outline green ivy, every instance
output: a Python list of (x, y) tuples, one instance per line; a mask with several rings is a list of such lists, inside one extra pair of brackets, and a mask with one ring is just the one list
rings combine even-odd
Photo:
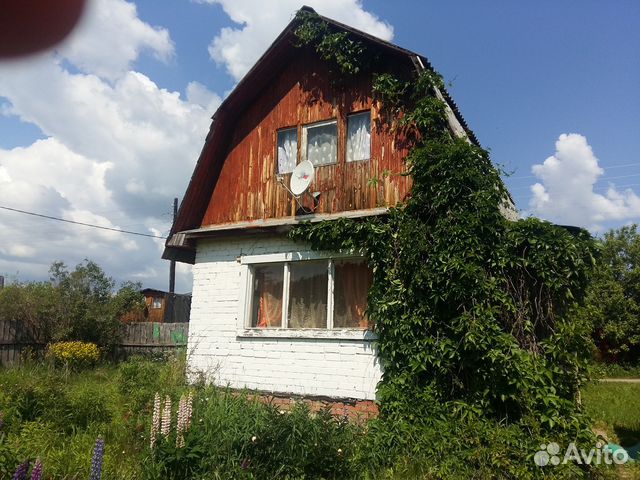
[[(581, 412), (576, 397), (584, 380), (589, 353), (589, 331), (574, 319), (595, 262), (596, 246), (587, 231), (559, 227), (534, 218), (509, 222), (503, 214), (509, 198), (499, 171), (492, 163), (486, 150), (450, 133), (447, 123), (446, 105), (434, 93), (443, 86), (441, 76), (427, 70), (408, 82), (388, 73), (373, 73), (373, 91), (396, 128), (412, 141), (412, 148), (405, 160), (413, 183), (410, 197), (404, 203), (390, 208), (387, 216), (308, 223), (292, 228), (290, 238), (311, 243), (313, 249), (362, 251), (373, 271), (373, 284), (369, 292), (368, 313), (374, 324), (384, 376), (377, 387), (382, 419), (398, 422), (433, 422), (436, 418), (467, 422), (484, 421), (513, 426), (521, 432), (523, 442), (568, 439), (593, 442), (588, 420)], [(316, 33), (298, 37), (315, 46), (323, 59), (339, 59), (345, 48), (352, 49), (353, 40), (345, 46), (320, 47), (325, 27), (321, 25), (302, 30)], [(350, 68), (343, 73), (358, 73), (359, 68)]]
[(298, 40), (297, 47), (312, 46), (322, 59), (328, 62), (330, 66), (335, 68), (338, 74), (355, 75), (362, 70), (365, 58), (369, 57), (371, 53), (362, 42), (351, 39), (347, 32), (333, 32), (328, 23), (324, 21), (314, 12), (299, 11), (297, 15), (300, 23), (294, 32)]

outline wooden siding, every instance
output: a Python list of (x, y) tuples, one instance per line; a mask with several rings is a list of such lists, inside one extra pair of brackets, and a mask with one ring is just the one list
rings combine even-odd
[[(299, 159), (303, 125), (330, 119), (338, 119), (338, 160), (336, 164), (317, 167), (315, 179), (310, 187), (309, 192), (321, 192), (316, 213), (333, 213), (396, 205), (403, 200), (410, 188), (410, 178), (401, 175), (405, 170), (404, 160), (407, 150), (398, 146), (386, 127), (380, 127), (378, 107), (371, 97), (371, 77), (363, 75), (352, 79), (347, 76), (341, 86), (332, 85), (327, 67), (313, 52), (303, 50), (275, 78), (267, 89), (243, 112), (237, 112), (238, 119), (232, 132), (227, 153), (201, 225), (205, 226), (251, 220), (290, 217), (296, 214), (297, 204), (277, 180), (277, 130), (288, 127), (297, 127)], [(346, 122), (348, 114), (371, 109), (372, 121), (371, 160), (346, 163)], [(308, 196), (303, 198), (305, 206), (312, 206), (312, 201)], [(283, 175), (284, 184), (288, 185), (291, 174)]]
[[(145, 300), (147, 307), (148, 314), (146, 321), (151, 322), (164, 322), (166, 305), (167, 301), (166, 295), (159, 293), (155, 294), (150, 294), (145, 296)], [(161, 308), (154, 308), (153, 304), (154, 298), (159, 298), (161, 301)]]

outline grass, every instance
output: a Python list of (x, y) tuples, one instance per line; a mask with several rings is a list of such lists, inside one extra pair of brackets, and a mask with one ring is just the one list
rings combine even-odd
[[(616, 443), (626, 448), (632, 456), (637, 455), (637, 446), (640, 442), (640, 383), (620, 383), (599, 382), (588, 385), (582, 392), (582, 399), (588, 414), (595, 420), (594, 431), (603, 436), (610, 442)], [(615, 471), (620, 479), (640, 480), (640, 465), (636, 463), (619, 466)]]
[[(0, 369), (0, 411), (4, 418), (4, 427), (0, 427), (0, 479), (11, 477), (19, 460), (40, 458), (45, 466), (45, 479), (88, 479), (93, 446), (97, 436), (104, 438), (106, 446), (103, 479), (177, 480), (195, 478), (230, 479), (337, 479), (488, 478), (501, 471), (504, 478), (531, 478), (527, 454), (530, 449), (517, 427), (479, 423), (438, 423), (434, 426), (416, 429), (402, 422), (373, 422), (363, 427), (347, 424), (326, 414), (312, 415), (302, 406), (287, 415), (275, 408), (225, 390), (201, 385), (194, 388), (194, 424), (185, 437), (186, 449), (175, 449), (175, 437), (162, 441), (153, 452), (149, 447), (149, 431), (154, 393), (172, 396), (175, 405), (181, 394), (188, 389), (184, 382), (184, 363), (180, 361), (160, 362), (134, 360), (117, 365), (106, 365), (78, 372), (34, 364), (18, 368)], [(610, 440), (628, 446), (640, 441), (640, 411), (635, 404), (640, 398), (640, 384), (593, 383), (582, 392), (587, 411)], [(624, 478), (640, 478), (633, 475), (640, 469), (624, 468)], [(400, 455), (392, 458), (392, 450), (400, 444)]]
[(140, 440), (146, 432), (151, 402), (155, 391), (179, 392), (182, 387), (183, 370), (179, 363), (155, 364), (148, 362), (131, 362), (120, 366), (106, 365), (78, 372), (56, 369), (45, 365), (29, 364), (21, 368), (0, 369), (0, 410), (3, 416), (4, 425), (0, 433), (0, 478), (10, 478), (18, 461), (40, 458), (45, 466), (45, 478), (76, 479), (88, 478), (94, 441), (101, 435), (107, 445), (104, 460), (104, 478), (125, 479), (139, 478), (139, 462), (144, 452), (145, 442)]
[(608, 439), (627, 447), (637, 445), (640, 441), (640, 383), (607, 383), (601, 382), (591, 384), (584, 389), (582, 398), (587, 412), (597, 422), (595, 427), (604, 430)]

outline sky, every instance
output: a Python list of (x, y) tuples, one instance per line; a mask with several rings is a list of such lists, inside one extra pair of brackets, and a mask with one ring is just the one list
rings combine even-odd
[[(183, 195), (216, 108), (302, 5), (299, 1), (255, 0), (137, 0), (91, 0), (80, 24), (67, 40), (52, 50), (17, 61), (0, 60), (0, 206), (162, 237), (170, 228), (172, 199)], [(640, 28), (640, 1), (540, 0), (532, 4), (503, 0), (398, 1), (372, 0), (304, 0), (318, 12), (425, 55), (444, 78), (466, 121), (495, 161), (510, 175), (504, 177), (522, 217), (533, 215), (561, 224), (579, 225), (596, 234), (640, 220)], [(168, 289), (168, 262), (160, 259), (164, 240), (68, 224), (0, 209), (0, 273), (10, 281), (46, 280), (51, 262), (61, 260), (71, 267), (87, 258), (95, 261), (119, 282), (131, 279), (151, 288)], [(190, 266), (178, 264), (177, 292), (191, 291)]]

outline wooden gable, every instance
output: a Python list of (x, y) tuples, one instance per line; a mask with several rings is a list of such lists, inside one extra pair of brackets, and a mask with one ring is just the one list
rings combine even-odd
[[(366, 75), (346, 79), (338, 86), (332, 84), (327, 65), (311, 49), (300, 49), (300, 53), (277, 75), (245, 111), (239, 113), (219, 175), (201, 223), (202, 227), (219, 224), (290, 217), (295, 217), (299, 206), (287, 189), (291, 174), (277, 176), (277, 130), (294, 126), (298, 131), (298, 150), (305, 148), (302, 140), (302, 126), (325, 120), (337, 120), (338, 134), (337, 163), (316, 167), (314, 180), (308, 191), (320, 193), (314, 214), (327, 214), (392, 206), (403, 200), (410, 187), (409, 177), (401, 175), (405, 171), (404, 158), (408, 152), (401, 146), (396, 144), (395, 136), (380, 122), (377, 107), (372, 100), (370, 76)], [(346, 162), (347, 114), (370, 110), (372, 119), (370, 160)], [(300, 200), (310, 211), (314, 202), (308, 195)]]
[[(278, 228), (308, 219), (309, 215), (300, 216), (301, 208), (284, 186), (289, 186), (290, 174), (277, 176), (277, 130), (294, 126), (298, 131), (298, 162), (301, 156), (303, 126), (319, 121), (335, 119), (338, 125), (337, 160), (335, 164), (316, 167), (314, 180), (308, 191), (320, 194), (312, 216), (315, 221), (344, 215), (354, 217), (378, 214), (402, 201), (410, 191), (410, 178), (404, 175), (406, 148), (381, 120), (379, 106), (372, 98), (372, 79), (368, 73), (336, 79), (336, 72), (330, 73), (327, 65), (312, 48), (296, 46), (295, 30), (300, 23), (295, 17), (215, 112), (208, 135), (166, 243), (163, 258), (194, 263), (197, 239), (206, 236)], [(425, 57), (325, 17), (319, 17), (335, 31), (344, 31), (377, 52), (388, 70), (401, 76), (412, 75), (431, 66)], [(345, 156), (347, 115), (363, 111), (371, 111), (371, 159), (347, 163)], [(465, 135), (471, 142), (478, 143), (446, 90), (437, 94), (449, 105), (449, 123), (455, 134)], [(308, 213), (314, 205), (313, 199), (307, 194), (300, 200)], [(303, 11), (314, 12), (308, 6)]]

